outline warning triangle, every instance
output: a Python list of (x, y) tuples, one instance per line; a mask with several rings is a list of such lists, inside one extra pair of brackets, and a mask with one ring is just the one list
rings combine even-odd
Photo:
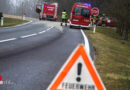
[(78, 48), (76, 48), (70, 57), (63, 66), (59, 72), (50, 85), (47, 90), (106, 90), (100, 78), (92, 61), (90, 57), (91, 56), (88, 56), (85, 50), (83, 45), (79, 45)]

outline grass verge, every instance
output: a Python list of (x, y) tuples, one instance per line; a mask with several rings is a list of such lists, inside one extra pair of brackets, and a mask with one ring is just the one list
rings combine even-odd
[(119, 35), (115, 33), (117, 31), (114, 29), (110, 28), (106, 28), (98, 27), (95, 34), (93, 34), (92, 29), (90, 30), (85, 30), (84, 32), (87, 34), (93, 45), (96, 50), (96, 58), (95, 65), (97, 69), (97, 70), (101, 77), (104, 83), (107, 90), (130, 90), (130, 40), (126, 41), (123, 40)]
[(27, 22), (29, 21), (18, 19), (8, 18), (4, 18), (4, 26), (1, 26), (1, 20), (0, 23), (0, 27), (5, 27), (14, 26), (20, 24), (22, 24)]

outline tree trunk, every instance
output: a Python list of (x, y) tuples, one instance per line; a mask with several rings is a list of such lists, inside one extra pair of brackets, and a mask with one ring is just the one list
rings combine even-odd
[(129, 33), (127, 28), (126, 27), (124, 38), (124, 40), (128, 40), (128, 33)]
[(117, 26), (116, 31), (116, 33), (119, 33), (120, 29), (119, 31), (119, 26)]

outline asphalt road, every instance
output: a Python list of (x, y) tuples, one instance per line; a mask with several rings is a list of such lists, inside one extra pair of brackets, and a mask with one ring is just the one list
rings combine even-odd
[[(34, 21), (30, 23), (22, 26), (13, 27), (9, 28), (0, 28), (0, 75), (2, 76), (2, 80), (7, 83), (3, 84), (5, 85), (0, 85), (0, 90), (46, 90), (46, 89), (57, 73), (69, 56), (79, 43), (84, 43), (84, 39), (82, 34), (80, 30), (78, 29), (69, 29), (69, 27), (59, 27), (59, 23), (55, 24), (54, 22), (44, 22)], [(93, 56), (93, 52), (90, 52), (92, 57)], [(89, 48), (92, 48), (91, 44)]]

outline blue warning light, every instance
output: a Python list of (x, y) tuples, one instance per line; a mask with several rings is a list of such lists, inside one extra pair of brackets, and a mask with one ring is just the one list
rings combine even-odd
[(88, 4), (86, 3), (85, 5), (90, 7), (91, 5), (92, 4)]

